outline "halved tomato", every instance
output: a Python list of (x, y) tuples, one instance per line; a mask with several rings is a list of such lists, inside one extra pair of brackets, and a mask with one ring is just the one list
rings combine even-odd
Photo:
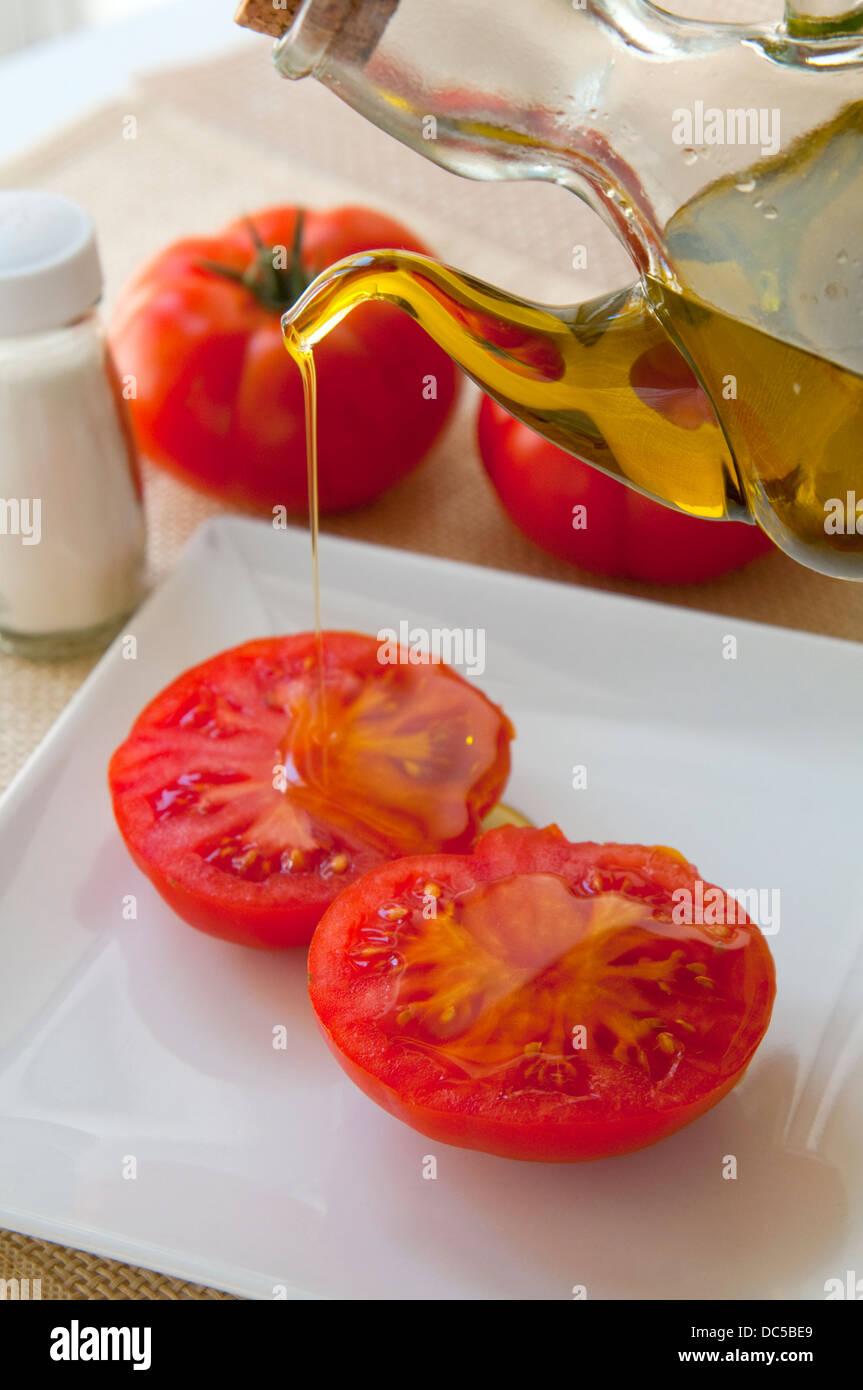
[(109, 778), (117, 824), (135, 861), (182, 919), (203, 931), (246, 945), (280, 947), (307, 943), (323, 910), (346, 884), (383, 861), (411, 853), (470, 848), (483, 815), (497, 800), (508, 778), (511, 726), (502, 711), (453, 670), (441, 664), (382, 663), (375, 637), (327, 631), (323, 637), (321, 665), (315, 634), (263, 639), (229, 650), (180, 676), (146, 707), (110, 763)]
[(327, 911), (314, 934), (309, 960), (311, 999), (325, 1036), (347, 1074), (379, 1105), (432, 1139), (517, 1159), (573, 1161), (626, 1153), (670, 1135), (718, 1102), (741, 1077), (768, 1025), (775, 991), (773, 963), (765, 939), (734, 898), (699, 882), (696, 869), (671, 849), (630, 845), (572, 844), (553, 826), (541, 830), (504, 827), (484, 834), (472, 854), (411, 857), (378, 868), (353, 885)]

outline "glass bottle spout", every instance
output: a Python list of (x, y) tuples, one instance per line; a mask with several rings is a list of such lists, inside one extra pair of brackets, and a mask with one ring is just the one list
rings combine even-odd
[(312, 284), (282, 320), (287, 344), (295, 352), (307, 352), (349, 312), (368, 299), (390, 302), (408, 312), (487, 394), (524, 422), (561, 447), (655, 499), (698, 517), (743, 520), (747, 514), (731, 456), (713, 409), (686, 360), (668, 338), (639, 284), (573, 308), (555, 308), (517, 298), (418, 254), (384, 250), (351, 257), (332, 266)]

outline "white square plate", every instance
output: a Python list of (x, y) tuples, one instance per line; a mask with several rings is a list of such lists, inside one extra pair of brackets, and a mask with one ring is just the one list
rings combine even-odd
[[(508, 711), (518, 731), (508, 800), (540, 824), (556, 820), (571, 837), (676, 844), (716, 883), (781, 890), (780, 930), (771, 938), (779, 979), (772, 1027), (741, 1086), (702, 1120), (657, 1146), (627, 1157), (573, 1167), (521, 1164), (432, 1144), (378, 1109), (347, 1081), (318, 1035), (305, 990), (305, 952), (257, 953), (217, 942), (180, 925), (132, 864), (114, 827), (105, 781), (106, 762), (143, 703), (186, 666), (251, 637), (309, 627), (311, 611), (307, 536), (243, 519), (217, 519), (199, 531), (179, 568), (133, 620), (137, 659), (113, 646), (6, 795), (0, 816), (0, 1225), (256, 1297), (569, 1299), (580, 1284), (591, 1298), (824, 1297), (824, 1281), (863, 1268), (863, 1107), (861, 1103), (860, 710), (863, 647), (325, 537), (321, 549), (325, 626), (375, 631), (405, 619), (420, 626), (484, 628), (488, 663), (479, 684)], [(572, 790), (574, 764), (587, 766), (588, 789)], [(273, 1027), (288, 1028), (288, 1050), (273, 1049)], [(123, 920), (123, 901), (135, 894), (138, 920)], [(437, 1179), (423, 1178), (423, 1157), (437, 1156)], [(725, 636), (737, 637), (736, 660), (722, 656)], [(737, 1179), (724, 1178), (727, 1155), (737, 1158)]]

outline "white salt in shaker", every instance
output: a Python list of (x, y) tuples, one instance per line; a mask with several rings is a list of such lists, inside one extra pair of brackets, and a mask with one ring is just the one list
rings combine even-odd
[(68, 199), (41, 192), (0, 191), (0, 646), (34, 657), (67, 656), (107, 644), (144, 593), (145, 533), (136, 454), (127, 413), (97, 310), (103, 279), (90, 215)]

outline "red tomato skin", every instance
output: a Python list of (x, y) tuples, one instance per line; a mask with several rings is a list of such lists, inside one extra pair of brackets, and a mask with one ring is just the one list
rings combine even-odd
[[(199, 931), (241, 946), (277, 950), (307, 945), (327, 903), (319, 880), (310, 876), (279, 884), (281, 892), (266, 895), (257, 886), (236, 878), (210, 878), (209, 865), (181, 881), (159, 846), (152, 845), (154, 817), (145, 797), (135, 794), (139, 762), (135, 742), (137, 732), (149, 728), (175, 709), (185, 695), (200, 689), (202, 673), (208, 673), (216, 657), (187, 670), (158, 693), (140, 712), (127, 738), (115, 751), (109, 763), (108, 780), (116, 823), (132, 859), (179, 918)], [(498, 712), (497, 755), (473, 788), (476, 822), (496, 803), (508, 779), (511, 763), (509, 743), (514, 731), (502, 711), (450, 668), (440, 667), (442, 678), (464, 685), (485, 708)], [(253, 658), (278, 659), (286, 647), (296, 663), (316, 656), (316, 634), (304, 633), (285, 638), (265, 638), (252, 641), (219, 656), (248, 660)], [(344, 666), (364, 670), (379, 643), (364, 633), (325, 632), (326, 651), (337, 650)], [(352, 878), (364, 873), (390, 857), (379, 848), (357, 842), (351, 844)], [(459, 841), (459, 849), (468, 847), (477, 835), (468, 823)], [(330, 878), (329, 899), (337, 895), (343, 880)], [(267, 760), (267, 776), (277, 753)]]
[[(300, 374), (283, 345), (279, 313), (262, 306), (248, 289), (206, 267), (212, 261), (243, 272), (253, 257), (246, 219), (231, 224), (219, 236), (178, 241), (151, 259), (122, 290), (111, 321), (110, 340), (121, 375), (135, 378), (135, 394), (129, 403), (138, 444), (143, 454), (185, 481), (236, 506), (262, 513), (283, 505), (291, 515), (304, 515), (307, 508), (304, 402)], [(460, 378), (451, 360), (408, 315), (390, 305), (369, 303), (355, 310), (314, 349), (318, 387), (319, 502), (323, 514), (370, 502), (419, 464), (444, 428), (456, 399)], [(310, 277), (348, 254), (382, 246), (424, 252), (428, 249), (398, 222), (365, 208), (345, 207), (305, 213), (302, 264)], [(296, 209), (268, 208), (250, 216), (265, 246), (292, 246)], [(436, 398), (424, 398), (424, 378), (435, 377)]]
[[(667, 584), (702, 583), (739, 567), (772, 549), (771, 542), (757, 526), (734, 522), (714, 522), (688, 516), (651, 500), (546, 440), (513, 417), (489, 397), (484, 397), (478, 415), (478, 441), (482, 460), (505, 511), (524, 535), (545, 551), (588, 572), (612, 578)], [(576, 504), (586, 505), (588, 525), (582, 530), (572, 528), (572, 510)]]
[(243, 904), (233, 903), (233, 910), (227, 911), (188, 889), (139, 853), (134, 844), (127, 840), (127, 849), (134, 863), (150, 881), (163, 900), (180, 919), (202, 933), (233, 944), (254, 949), (279, 951), (308, 945), (322, 911), (318, 903), (298, 904), (287, 911), (284, 907), (259, 901), (251, 894)]
[(654, 1113), (650, 1118), (621, 1116), (595, 1125), (499, 1120), (479, 1119), (468, 1112), (444, 1111), (405, 1101), (401, 1095), (345, 1056), (319, 1018), (317, 1024), (331, 1052), (347, 1075), (362, 1092), (397, 1119), (433, 1141), (525, 1162), (570, 1163), (622, 1156), (654, 1144), (680, 1130), (712, 1108), (736, 1086), (746, 1071), (745, 1067), (712, 1092), (702, 1103)]
[[(504, 827), (485, 833), (470, 856), (411, 857), (372, 872), (345, 891), (325, 913), (314, 933), (309, 955), (309, 993), (322, 1035), (342, 1068), (359, 1089), (389, 1113), (432, 1140), (516, 1160), (561, 1163), (619, 1156), (653, 1144), (681, 1129), (721, 1101), (739, 1083), (768, 1024), (775, 994), (775, 969), (765, 941), (756, 928), (758, 982), (756, 1000), (763, 1023), (760, 1035), (736, 1068), (706, 1092), (678, 1103), (628, 1112), (624, 1104), (591, 1122), (553, 1120), (530, 1114), (530, 1105), (510, 1105), (508, 1113), (490, 1114), (469, 1103), (453, 1101), (445, 1088), (442, 1102), (431, 1106), (407, 1092), (416, 1063), (403, 1059), (392, 1066), (388, 1044), (382, 1033), (361, 1064), (344, 1046), (356, 1051), (349, 1010), (351, 995), (367, 983), (357, 980), (339, 944), (369, 896), (386, 899), (398, 896), (398, 884), (426, 876), (458, 888), (497, 876), (505, 862), (507, 872), (560, 872), (563, 865), (579, 855), (591, 866), (638, 867), (669, 889), (691, 886), (698, 874), (695, 867), (662, 847), (567, 842), (556, 825), (539, 830)], [(385, 988), (382, 983), (373, 1006), (364, 1002), (364, 1013), (384, 1012)], [(403, 1083), (398, 1089), (381, 1074), (389, 1070)]]

